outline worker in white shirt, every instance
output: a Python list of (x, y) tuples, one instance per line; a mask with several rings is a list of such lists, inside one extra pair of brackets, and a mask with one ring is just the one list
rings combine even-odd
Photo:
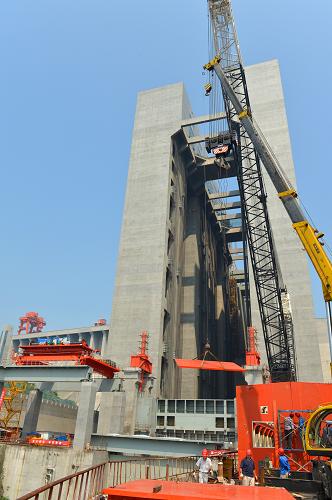
[(196, 464), (197, 469), (198, 467), (199, 473), (199, 483), (208, 483), (208, 475), (212, 468), (212, 464), (211, 460), (208, 456), (208, 452), (207, 449), (203, 449), (202, 452), (202, 457), (200, 457)]

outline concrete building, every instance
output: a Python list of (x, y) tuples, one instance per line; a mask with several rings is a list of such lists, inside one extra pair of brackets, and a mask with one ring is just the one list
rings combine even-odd
[[(234, 222), (242, 216), (229, 211), (224, 218), (228, 223), (225, 231), (210, 214), (211, 199), (221, 197), (209, 189), (208, 201), (205, 188), (207, 181), (217, 181), (220, 185), (234, 185), (236, 170), (230, 158), (228, 168), (211, 160), (199, 145), (201, 139), (197, 125), (207, 119), (194, 119), (182, 82), (164, 87), (141, 92), (138, 97), (129, 170), (110, 330), (115, 334), (109, 339), (106, 351), (109, 357), (122, 366), (127, 366), (131, 354), (135, 352), (139, 332), (147, 329), (150, 333), (149, 353), (153, 363), (153, 374), (156, 380), (152, 391), (155, 397), (189, 399), (201, 398), (232, 397), (236, 379), (231, 375), (221, 375), (177, 369), (174, 361), (176, 357), (195, 358), (203, 351), (204, 342), (208, 339), (214, 354), (220, 359), (244, 362), (245, 348), (243, 338), (245, 307), (242, 270), (235, 268), (237, 249), (243, 238), (241, 221)], [(294, 324), (299, 380), (323, 381), (322, 365), (326, 364), (325, 356), (327, 341), (322, 323), (317, 321), (314, 316), (310, 278), (306, 256), (269, 179), (265, 176), (269, 212), (280, 266), (290, 297)], [(292, 182), (296, 183), (278, 62), (274, 60), (246, 68), (248, 85), (254, 116), (267, 138)], [(264, 345), (254, 283), (251, 278), (250, 287), (253, 324), (257, 330), (260, 350), (264, 361), (265, 357)], [(228, 194), (229, 198), (222, 201), (234, 203), (234, 208), (240, 208), (236, 190)], [(234, 293), (236, 297), (236, 313), (232, 312)], [(237, 282), (232, 293), (232, 277)]]

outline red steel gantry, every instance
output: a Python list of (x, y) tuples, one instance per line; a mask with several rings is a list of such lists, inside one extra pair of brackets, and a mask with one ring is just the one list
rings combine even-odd
[(32, 333), (36, 333), (41, 332), (44, 326), (46, 326), (46, 322), (43, 317), (39, 316), (40, 315), (36, 312), (27, 312), (25, 315), (19, 318), (20, 322), (20, 325), (18, 329), (18, 334), (19, 336), (21, 332), (25, 330), (26, 334)]
[(149, 335), (147, 331), (143, 331), (141, 334), (141, 338), (140, 342), (139, 351), (137, 355), (132, 355), (130, 365), (131, 367), (140, 368), (141, 372), (139, 387), (139, 392), (142, 392), (144, 383), (144, 379), (145, 375), (148, 375), (152, 373), (152, 363), (147, 353), (148, 339)]
[(112, 362), (107, 360), (103, 360), (92, 355), (98, 351), (92, 349), (83, 339), (82, 342), (69, 344), (33, 344), (20, 346), (21, 354), (14, 354), (13, 359), (17, 365), (23, 365), (27, 366), (32, 365), (46, 365), (50, 362), (55, 361), (73, 361), (77, 364), (90, 366), (94, 371), (108, 378), (113, 378), (115, 373), (121, 370)]

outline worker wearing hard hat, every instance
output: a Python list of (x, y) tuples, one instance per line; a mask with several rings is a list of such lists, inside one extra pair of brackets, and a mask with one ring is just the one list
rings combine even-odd
[(252, 457), (252, 453), (251, 449), (248, 449), (246, 453), (246, 457), (242, 459), (240, 466), (240, 479), (242, 479), (242, 485), (245, 486), (255, 486), (255, 480), (257, 480), (257, 477), (255, 473), (255, 466), (254, 461)]
[(282, 479), (286, 479), (289, 477), (290, 469), (290, 465), (287, 457), (284, 452), (284, 450), (283, 448), (279, 448), (278, 450), (279, 458), (279, 462), (280, 478)]
[(199, 473), (199, 483), (208, 483), (208, 475), (212, 468), (212, 464), (211, 460), (208, 456), (208, 452), (207, 449), (203, 449), (202, 452), (202, 457), (200, 457), (196, 464), (197, 469), (198, 467)]

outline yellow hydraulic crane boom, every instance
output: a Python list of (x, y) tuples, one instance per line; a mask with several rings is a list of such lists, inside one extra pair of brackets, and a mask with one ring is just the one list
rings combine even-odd
[[(204, 69), (208, 71), (214, 71), (220, 81), (224, 94), (231, 103), (238, 118), (255, 148), (290, 218), (293, 226), (317, 272), (322, 284), (324, 298), (327, 310), (330, 356), (332, 361), (332, 321), (331, 312), (332, 290), (332, 263), (325, 251), (321, 239), (324, 235), (310, 224), (299, 202), (298, 196), (296, 191), (289, 181), (262, 132), (253, 119), (250, 107), (245, 105), (245, 100), (241, 99), (236, 88), (235, 65), (233, 70), (231, 64), (225, 65), (223, 53), (221, 49), (215, 58), (205, 65)], [(235, 30), (230, 1), (209, 0), (210, 7), (212, 14), (215, 7), (219, 8), (219, 15), (227, 27), (231, 26)], [(244, 73), (240, 56), (238, 41), (234, 37), (233, 44), (237, 53), (236, 58), (241, 67), (240, 71)]]

